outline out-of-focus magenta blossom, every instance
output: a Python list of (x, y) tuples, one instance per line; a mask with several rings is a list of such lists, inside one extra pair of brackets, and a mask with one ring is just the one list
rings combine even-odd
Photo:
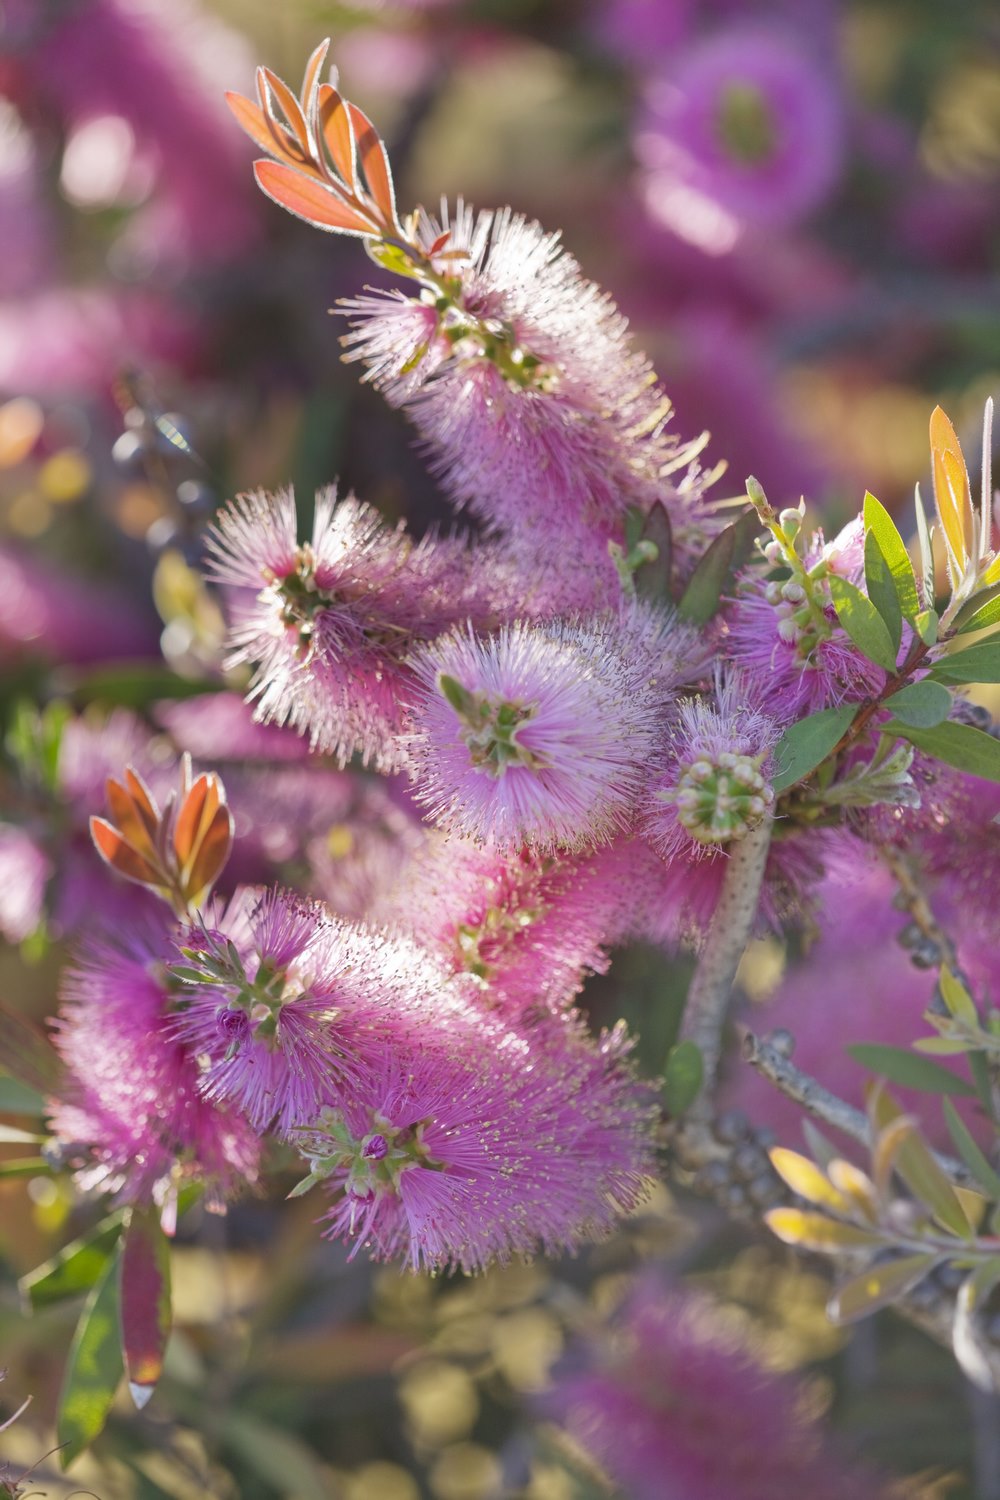
[(485, 640), (461, 630), (436, 641), (416, 655), (411, 663), (424, 691), (414, 711), (413, 755), (418, 797), (436, 821), (460, 834), (509, 848), (524, 841), (540, 851), (560, 846), (579, 848), (604, 840), (628, 826), (655, 742), (661, 714), (651, 689), (648, 657), (620, 652), (618, 621), (599, 618), (589, 623), (527, 626), (518, 623)]
[(256, 236), (259, 219), (245, 167), (245, 153), (217, 94), (219, 76), (228, 73), (234, 85), (250, 75), (249, 56), (232, 33), (180, 0), (83, 0), (71, 6), (51, 6), (47, 25), (40, 29), (34, 47), (20, 58), (20, 66), (31, 87), (70, 130), (104, 120), (116, 125), (79, 165), (78, 177), (87, 170), (107, 174), (109, 153), (119, 152), (121, 182), (127, 182), (131, 157), (142, 152), (149, 160), (153, 198), (126, 228), (126, 244), (145, 272), (164, 261), (215, 260), (243, 251)]
[(123, 660), (155, 657), (158, 648), (156, 622), (121, 597), (47, 563), (9, 547), (0, 547), (0, 661), (31, 655), (77, 665), (103, 660)]
[(541, 1404), (544, 1414), (560, 1422), (632, 1500), (787, 1500), (807, 1494), (819, 1500), (877, 1500), (885, 1495), (879, 1480), (832, 1446), (817, 1417), (815, 1398), (802, 1381), (766, 1370), (717, 1305), (688, 1289), (667, 1287), (649, 1273), (635, 1287), (610, 1327), (577, 1346)]
[(376, 511), (351, 497), (338, 502), (332, 489), (318, 495), (311, 542), (298, 544), (293, 494), (241, 496), (222, 511), (207, 541), (215, 579), (244, 593), (233, 598), (232, 662), (254, 664), (258, 717), (307, 732), (312, 747), (346, 760), (356, 753), (385, 770), (400, 764), (404, 696), (413, 677), (403, 658), (416, 641), (429, 638), (470, 616), (491, 619), (496, 607), (489, 588), (496, 575), (482, 573), (472, 551), (459, 538), (428, 538), (416, 543), (399, 528), (390, 530)]
[(601, 47), (610, 51), (632, 66), (645, 70), (655, 66), (684, 39), (689, 26), (694, 6), (692, 0), (600, 0), (591, 23), (592, 34)]
[(301, 1137), (315, 1174), (327, 1178), (337, 1198), (326, 1219), (328, 1235), (368, 1245), (377, 1259), (401, 1257), (413, 1268), (480, 1270), (492, 1261), (542, 1250), (553, 1253), (608, 1233), (621, 1213), (635, 1206), (646, 1193), (651, 1162), (652, 1092), (637, 1086), (627, 1065), (625, 1037), (617, 1032), (582, 1047), (576, 1034), (550, 1051), (528, 1053), (524, 1041), (479, 1019), (472, 1026), (453, 1023), (434, 1052), (418, 1041), (412, 1049), (384, 1048), (380, 1066)]
[(795, 223), (826, 200), (839, 175), (843, 150), (843, 120), (836, 84), (829, 71), (784, 30), (744, 25), (722, 30), (699, 41), (678, 56), (649, 85), (636, 133), (636, 151), (645, 172), (644, 196), (649, 210), (669, 227), (711, 253), (730, 251), (746, 225), (776, 228)]
[(238, 761), (301, 762), (309, 758), (309, 746), (301, 736), (275, 725), (261, 724), (254, 719), (252, 709), (237, 692), (218, 692), (199, 695), (186, 700), (164, 702), (156, 706), (156, 717), (181, 751), (188, 751), (194, 758), (209, 761)]
[(174, 956), (167, 926), (153, 915), (94, 943), (64, 974), (60, 1015), (55, 1025), (56, 1044), (71, 1077), (64, 1097), (49, 1102), (52, 1125), (78, 1170), (80, 1185), (115, 1192), (124, 1201), (161, 1201), (184, 1180), (203, 1181), (213, 1196), (221, 1199), (256, 1177), (259, 1146), (248, 1124), (206, 1100), (199, 1089), (198, 1066), (172, 1034), (165, 964)]
[(20, 943), (38, 928), (43, 916), (46, 884), (53, 872), (53, 864), (40, 844), (26, 829), (0, 822), (0, 933), (9, 943)]

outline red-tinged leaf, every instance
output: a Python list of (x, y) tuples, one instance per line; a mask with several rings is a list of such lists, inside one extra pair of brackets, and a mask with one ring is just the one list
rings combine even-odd
[(305, 161), (309, 160), (312, 153), (307, 125), (298, 99), (290, 87), (267, 67), (258, 69), (263, 106), (266, 113), (280, 129), (283, 123), (276, 114), (275, 105), (279, 108)]
[(183, 875), (193, 862), (203, 830), (211, 819), (219, 803), (219, 798), (214, 779), (203, 773), (193, 784), (179, 807), (175, 823), (173, 838), (174, 847)]
[(120, 1307), (122, 1350), (130, 1391), (136, 1406), (141, 1409), (151, 1397), (162, 1372), (164, 1351), (171, 1327), (171, 1300), (169, 1244), (161, 1226), (158, 1211), (151, 1208), (132, 1208), (124, 1235), (121, 1260), (121, 1303)]
[(374, 126), (362, 110), (348, 101), (346, 106), (350, 115), (360, 163), (371, 195), (380, 210), (385, 226), (397, 228), (395, 197), (392, 175), (388, 155), (384, 145)]
[(125, 785), (151, 837), (155, 840), (159, 828), (160, 816), (156, 802), (143, 780), (131, 766), (125, 768)]
[(139, 808), (125, 788), (110, 778), (106, 784), (106, 795), (109, 808), (115, 825), (128, 843), (142, 855), (155, 859), (156, 853), (154, 839)]
[(225, 94), (226, 101), (238, 124), (258, 147), (270, 154), (280, 149), (275, 138), (275, 127), (259, 105), (237, 93), (230, 91)]
[(162, 879), (155, 869), (134, 849), (122, 837), (118, 831), (102, 818), (90, 817), (90, 830), (92, 839), (99, 853), (109, 866), (129, 880), (159, 889), (163, 888)]
[(350, 118), (345, 103), (335, 88), (328, 84), (319, 87), (319, 123), (323, 139), (334, 167), (348, 188), (353, 192), (357, 186), (357, 164), (355, 140)]
[(226, 864), (232, 847), (234, 828), (232, 816), (228, 807), (224, 804), (217, 807), (211, 823), (200, 843), (196, 858), (184, 882), (185, 891), (191, 903), (197, 906), (214, 885)]
[(367, 216), (351, 208), (331, 189), (304, 176), (294, 168), (268, 160), (260, 160), (254, 163), (255, 178), (262, 191), (275, 202), (297, 217), (321, 229), (365, 238), (379, 236), (380, 228)]
[(450, 227), (437, 237), (427, 251), (428, 257), (433, 257), (441, 252), (445, 248), (450, 238), (451, 232)]
[(316, 47), (310, 57), (306, 66), (300, 98), (302, 110), (307, 123), (310, 127), (315, 114), (320, 74), (328, 53), (330, 42), (328, 37)]

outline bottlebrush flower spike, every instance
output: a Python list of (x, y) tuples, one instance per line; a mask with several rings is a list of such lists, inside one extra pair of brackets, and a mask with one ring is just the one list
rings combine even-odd
[(114, 822), (95, 816), (89, 822), (94, 845), (107, 864), (131, 882), (146, 886), (171, 905), (178, 915), (187, 916), (204, 903), (227, 862), (233, 839), (233, 822), (222, 781), (216, 773), (203, 773), (192, 781), (190, 756), (183, 756), (179, 799), (172, 792), (162, 813), (141, 777), (130, 767), (125, 768), (124, 785), (109, 777), (106, 796)]
[[(948, 575), (952, 590), (950, 603), (942, 618), (942, 625), (947, 627), (961, 605), (979, 591), (1000, 582), (1000, 560), (992, 546), (992, 429), (993, 401), (986, 401), (984, 416), (981, 501), (978, 513), (972, 502), (970, 480), (959, 440), (952, 423), (940, 407), (935, 408), (930, 419), (931, 464), (935, 503), (945, 543)], [(928, 556), (924, 560), (925, 576), (933, 577), (933, 562)], [(923, 512), (918, 489), (917, 499), (918, 517)], [(922, 538), (928, 534), (924, 523), (920, 528)]]
[(297, 98), (289, 86), (267, 68), (257, 69), (258, 103), (230, 91), (225, 97), (236, 119), (252, 140), (274, 159), (254, 162), (255, 180), (268, 197), (298, 217), (323, 230), (372, 239), (399, 239), (403, 235), (397, 218), (392, 174), (385, 146), (370, 120), (359, 108), (343, 98), (332, 85), (318, 81), (329, 47), (328, 38), (315, 49), (307, 65), (301, 95)]

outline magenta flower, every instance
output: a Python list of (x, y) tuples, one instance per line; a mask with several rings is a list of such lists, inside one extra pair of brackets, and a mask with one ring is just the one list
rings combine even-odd
[(615, 624), (601, 619), (587, 624), (512, 625), (486, 640), (461, 630), (432, 643), (413, 658), (413, 668), (424, 690), (415, 706), (412, 751), (418, 783), (417, 796), (436, 820), (459, 834), (506, 848), (525, 842), (535, 849), (581, 848), (606, 840), (629, 825), (659, 723), (645, 654), (621, 654)]
[(402, 752), (397, 739), (403, 724), (403, 695), (412, 678), (402, 659), (412, 645), (481, 610), (479, 579), (465, 544), (456, 539), (428, 538), (418, 543), (385, 525), (378, 513), (350, 497), (338, 503), (333, 490), (318, 495), (311, 542), (298, 544), (293, 494), (242, 496), (223, 510), (208, 538), (215, 581), (254, 593), (234, 599), (231, 638), (234, 663), (251, 662), (256, 669), (250, 696), (257, 699), (257, 717), (307, 732), (312, 747), (346, 760), (356, 753), (386, 770), (399, 766)]
[(46, 884), (53, 873), (52, 863), (40, 842), (25, 829), (8, 823), (0, 823), (0, 934), (10, 944), (20, 943), (37, 929), (43, 917)]
[(50, 1104), (51, 1124), (77, 1169), (80, 1186), (114, 1192), (124, 1201), (160, 1201), (183, 1180), (203, 1181), (217, 1200), (256, 1178), (258, 1147), (249, 1125), (205, 1099), (198, 1087), (198, 1068), (172, 1033), (166, 964), (172, 955), (167, 921), (150, 918), (95, 942), (64, 974), (60, 1015), (55, 1025), (55, 1041), (73, 1080), (65, 1097)]
[(654, 215), (680, 235), (716, 252), (730, 248), (745, 224), (771, 228), (793, 224), (824, 202), (838, 179), (843, 153), (843, 113), (831, 73), (789, 36), (788, 32), (736, 25), (699, 41), (677, 57), (650, 86), (636, 136), (636, 151), (646, 171), (645, 196)]
[(605, 542), (619, 533), (627, 506), (649, 507), (659, 499), (675, 507), (679, 530), (686, 533), (701, 493), (694, 445), (686, 449), (667, 429), (671, 406), (653, 382), (650, 364), (629, 343), (626, 323), (605, 293), (583, 278), (576, 261), (537, 225), (507, 211), (476, 216), (462, 206), (451, 220), (421, 219), (420, 237), (429, 249), (447, 229), (449, 237), (440, 270), (458, 281), (434, 316), (427, 303), (393, 293), (368, 295), (342, 304), (352, 327), (344, 342), (393, 406), (405, 407), (433, 455), (435, 467), (455, 501), (508, 533), (527, 556), (552, 561), (553, 536), (559, 536), (559, 574), (590, 574), (590, 607), (605, 604), (612, 579)]
[(822, 1429), (805, 1383), (765, 1369), (720, 1310), (706, 1298), (681, 1288), (669, 1289), (649, 1275), (638, 1282), (611, 1327), (576, 1348), (543, 1404), (544, 1413), (560, 1421), (632, 1500), (787, 1500), (806, 1493), (820, 1500), (840, 1500), (849, 1493), (858, 1500), (874, 1500), (885, 1495), (880, 1479), (842, 1454)]
[(531, 1052), (525, 1042), (488, 1025), (480, 1016), (472, 1027), (451, 1023), (433, 1051), (419, 1041), (400, 1049), (385, 1047), (378, 1066), (299, 1138), (312, 1169), (304, 1185), (326, 1179), (337, 1199), (326, 1217), (327, 1235), (366, 1245), (376, 1259), (402, 1258), (413, 1269), (481, 1269), (494, 1260), (573, 1248), (585, 1239), (603, 1235), (645, 1194), (652, 1161), (653, 1094), (636, 1086), (624, 1059), (624, 1039), (618, 1034), (584, 1046), (575, 1031), (553, 1034)]
[(156, 707), (156, 719), (168, 732), (179, 750), (189, 752), (195, 759), (215, 762), (233, 760), (277, 762), (301, 762), (309, 756), (308, 744), (299, 736), (275, 725), (257, 723), (248, 704), (236, 692), (212, 692), (186, 699), (160, 703)]
[(682, 699), (672, 734), (667, 768), (655, 783), (645, 811), (645, 834), (664, 859), (699, 859), (732, 840), (741, 838), (767, 815), (775, 797), (769, 781), (771, 753), (781, 734), (780, 726), (757, 706), (764, 696), (759, 687), (737, 672), (725, 677), (718, 675), (713, 703), (701, 698)]

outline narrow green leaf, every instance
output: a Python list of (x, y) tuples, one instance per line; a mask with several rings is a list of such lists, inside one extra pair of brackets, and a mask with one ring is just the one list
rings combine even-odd
[(640, 566), (635, 573), (636, 596), (654, 603), (667, 604), (671, 601), (671, 586), (673, 555), (673, 542), (671, 522), (668, 511), (664, 505), (657, 503), (652, 506), (648, 516), (642, 519), (640, 513), (640, 532), (631, 542), (626, 531), (626, 542), (629, 551), (640, 540), (653, 542), (657, 549), (657, 557), (655, 561)]
[(893, 719), (882, 727), (884, 732), (893, 733), (915, 745), (919, 749), (951, 766), (993, 782), (1000, 782), (1000, 742), (983, 731), (962, 723), (947, 721), (930, 728), (918, 728)]
[(928, 609), (919, 613), (915, 618), (913, 623), (919, 637), (924, 644), (930, 647), (936, 644), (937, 640), (940, 620), (934, 609)]
[(962, 635), (985, 629), (1000, 622), (1000, 594), (992, 598), (973, 614), (964, 620), (962, 624), (956, 627), (956, 633)]
[(5, 1074), (0, 1074), (0, 1113), (40, 1117), (44, 1110), (44, 1100), (41, 1094), (26, 1084)]
[(935, 572), (932, 539), (925, 509), (920, 492), (919, 484), (915, 488), (915, 513), (921, 560), (921, 566), (924, 597), (931, 603), (934, 598)]
[(106, 1266), (119, 1239), (123, 1221), (123, 1212), (119, 1211), (104, 1219), (87, 1235), (72, 1241), (46, 1262), (22, 1278), (18, 1283), (23, 1299), (35, 1310), (91, 1289)]
[(933, 666), (932, 675), (938, 682), (956, 684), (979, 683), (1000, 683), (1000, 638), (992, 637), (967, 647), (963, 650), (947, 655)]
[(976, 1092), (971, 1084), (930, 1059), (893, 1046), (873, 1043), (848, 1045), (847, 1053), (870, 1071), (896, 1084), (925, 1092), (966, 1096), (973, 1096)]
[(86, 1301), (71, 1346), (59, 1404), (57, 1427), (61, 1466), (66, 1469), (102, 1431), (123, 1372), (123, 1363), (120, 1342), (118, 1256), (113, 1254)]
[(778, 1208), (768, 1212), (764, 1217), (772, 1232), (784, 1242), (807, 1249), (835, 1252), (842, 1249), (877, 1245), (882, 1238), (876, 1233), (829, 1218), (822, 1214), (791, 1208)]
[(978, 1050), (967, 1053), (968, 1065), (980, 1104), (989, 1119), (995, 1118), (995, 1108), (993, 1098), (992, 1084), (988, 1062), (984, 1052)]
[[(875, 538), (892, 578), (899, 607), (904, 617), (913, 622), (920, 608), (914, 572), (905, 544), (889, 513), (873, 494), (867, 492), (864, 498), (863, 517), (866, 532)], [(867, 566), (867, 542), (866, 538), (866, 570)]]
[(129, 1388), (136, 1406), (141, 1409), (148, 1403), (162, 1372), (163, 1357), (172, 1322), (169, 1242), (161, 1227), (158, 1209), (134, 1207), (130, 1212), (121, 1253), (121, 1322), (122, 1346)]
[(899, 652), (902, 635), (902, 610), (889, 565), (873, 532), (869, 532), (865, 540), (865, 581), (868, 598), (875, 607), (886, 628), (894, 654)]
[(940, 1056), (956, 1056), (966, 1053), (969, 1049), (969, 1043), (952, 1037), (936, 1036), (934, 1037), (923, 1037), (914, 1041), (913, 1046), (923, 1053)]
[(832, 1321), (842, 1324), (856, 1321), (897, 1300), (915, 1287), (940, 1261), (940, 1256), (927, 1252), (904, 1256), (869, 1267), (866, 1271), (840, 1286), (828, 1303), (827, 1312)]
[(875, 605), (855, 585), (836, 575), (831, 575), (829, 580), (832, 600), (841, 624), (856, 646), (867, 658), (891, 673), (895, 671), (896, 655), (889, 633)]
[(664, 1074), (663, 1093), (666, 1108), (672, 1117), (681, 1116), (693, 1103), (700, 1092), (704, 1075), (704, 1066), (701, 1051), (692, 1040), (684, 1040), (669, 1051)]
[(0, 1178), (6, 1178), (22, 1176), (50, 1174), (52, 1170), (51, 1164), (45, 1157), (25, 1157), (0, 1162)]
[(970, 623), (974, 617), (1000, 600), (1000, 584), (994, 584), (966, 601), (956, 615), (952, 627), (959, 633), (964, 633), (975, 628)]
[(953, 704), (952, 694), (938, 682), (926, 680), (908, 684), (885, 700), (894, 717), (911, 727), (931, 728), (947, 719)]
[(801, 780), (817, 767), (836, 746), (857, 713), (859, 705), (853, 703), (822, 710), (790, 726), (779, 741), (775, 751), (775, 757), (779, 770), (773, 781), (774, 792), (781, 792)]
[[(952, 1185), (914, 1125), (894, 1151), (893, 1166), (902, 1180), (918, 1200), (924, 1204), (942, 1225), (961, 1238), (971, 1238), (973, 1230)], [(903, 1112), (885, 1089), (878, 1085), (869, 1095), (869, 1104), (875, 1126), (881, 1133), (903, 1124)]]
[(960, 1157), (970, 1172), (992, 1201), (1000, 1203), (1000, 1177), (991, 1165), (962, 1120), (951, 1100), (946, 1098), (943, 1102), (946, 1123)]
[(705, 625), (719, 610), (722, 595), (732, 571), (744, 560), (754, 537), (760, 529), (760, 522), (754, 511), (748, 511), (717, 535), (699, 561), (689, 580), (678, 605), (678, 615), (686, 621), (697, 626)]
[(959, 1020), (973, 1026), (979, 1026), (979, 1017), (975, 1004), (967, 989), (960, 979), (950, 971), (947, 965), (942, 965), (939, 974), (939, 984), (941, 995), (950, 1014)]

